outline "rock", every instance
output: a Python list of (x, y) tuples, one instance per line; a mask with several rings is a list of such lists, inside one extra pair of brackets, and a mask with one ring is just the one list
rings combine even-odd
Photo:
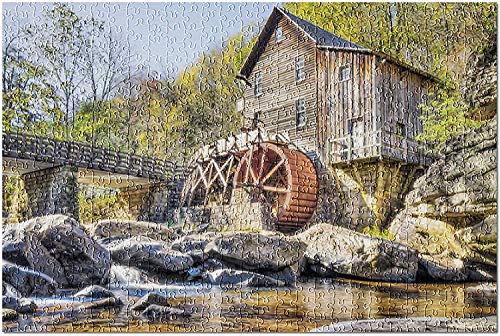
[(86, 302), (78, 307), (82, 310), (97, 309), (108, 308), (115, 308), (119, 307), (123, 305), (123, 302), (118, 298), (112, 297), (108, 297), (110, 298), (107, 298), (96, 301)]
[(247, 271), (231, 269), (226, 268), (206, 273), (204, 276), (207, 281), (215, 285), (228, 286), (234, 287), (236, 285), (242, 286), (257, 287), (281, 287), (286, 285), (285, 282), (258, 273)]
[(297, 272), (296, 267), (287, 267), (279, 271), (272, 271), (262, 272), (262, 274), (275, 280), (279, 282), (279, 283), (283, 283), (283, 286), (288, 286), (292, 287), (295, 286), (297, 277)]
[(466, 115), (470, 118), (477, 120), (485, 120), (495, 116), (496, 112), (497, 92), (497, 41), (496, 34), (491, 36), (489, 43), (485, 47), (481, 53), (472, 53), (467, 61), (465, 78), (461, 87), (462, 96), (464, 100), (471, 108)]
[(203, 251), (208, 243), (212, 241), (216, 238), (222, 235), (211, 232), (210, 233), (200, 234), (193, 234), (181, 237), (174, 241), (171, 246), (172, 249), (183, 253), (187, 253), (194, 250), (199, 250)]
[(117, 288), (124, 288), (133, 285), (147, 284), (151, 282), (150, 278), (146, 272), (135, 267), (131, 267), (122, 265), (112, 265), (110, 272), (109, 281), (109, 286)]
[(3, 296), (2, 305), (3, 308), (6, 308), (14, 310), (19, 313), (23, 314), (28, 313), (33, 313), (37, 310), (37, 305), (31, 300), (27, 298), (19, 298), (8, 296)]
[(102, 220), (96, 223), (88, 225), (88, 230), (91, 235), (97, 239), (125, 239), (137, 236), (144, 236), (158, 241), (169, 242), (174, 240), (181, 236), (183, 232), (176, 228), (169, 228), (164, 224), (139, 221), (111, 219), (109, 220)]
[(195, 267), (190, 268), (187, 272), (190, 278), (190, 279), (194, 279), (199, 278), (204, 276), (204, 274), (225, 268), (231, 268), (227, 264), (217, 259), (206, 259), (202, 264)]
[(201, 263), (207, 259), (208, 255), (204, 251), (207, 244), (212, 241), (216, 238), (222, 235), (212, 232), (208, 232), (201, 234), (191, 234), (180, 238), (174, 241), (171, 246), (171, 249), (184, 253), (188, 255), (193, 259), (194, 263)]
[(76, 297), (86, 297), (94, 299), (99, 299), (103, 298), (114, 297), (114, 293), (107, 289), (97, 285), (93, 285), (85, 288), (73, 295)]
[(193, 264), (193, 259), (188, 255), (170, 249), (161, 242), (143, 236), (139, 236), (122, 241), (120, 244), (114, 246), (109, 249), (114, 262), (124, 265), (130, 266), (134, 266), (138, 268), (159, 273), (164, 272), (181, 272), (190, 268)]
[(441, 220), (423, 217), (414, 217), (406, 211), (402, 211), (390, 225), (389, 230), (397, 242), (410, 246), (419, 252), (419, 264), (424, 271), (425, 277), (435, 280), (454, 281), (491, 281), (496, 279), (496, 253), (496, 237), (496, 216), (489, 216), (478, 224), (458, 230), (449, 223)]
[(484, 283), (476, 286), (466, 287), (465, 291), (467, 292), (476, 293), (486, 293), (494, 295), (496, 295), (497, 291), (497, 285), (494, 283)]
[(306, 244), (296, 239), (277, 234), (273, 235), (266, 235), (261, 233), (247, 232), (235, 232), (217, 238), (205, 246), (205, 253), (209, 255), (232, 263), (248, 270), (280, 270), (284, 268), (297, 263), (302, 257), (306, 249)]
[(2, 310), (2, 320), (5, 321), (9, 321), (16, 320), (18, 317), (18, 313), (12, 309), (8, 309), (4, 308)]
[(3, 258), (7, 260), (45, 274), (52, 278), (63, 287), (77, 288), (87, 285), (105, 283), (108, 277), (111, 259), (108, 251), (89, 236), (80, 224), (73, 219), (63, 215), (51, 215), (31, 219), (23, 223), (5, 228), (3, 240)]
[(497, 316), (487, 316), (476, 318), (454, 318), (432, 317), (391, 318), (351, 321), (346, 321), (335, 323), (319, 328), (313, 330), (310, 332), (321, 332), (325, 333), (342, 332), (342, 333), (349, 332), (361, 333), (370, 332), (458, 332), (466, 333), (475, 332), (486, 332), (491, 333), (497, 330)]
[(17, 295), (22, 296), (39, 296), (44, 297), (53, 295), (55, 292), (58, 284), (51, 278), (45, 274), (36, 271), (30, 270), (25, 267), (12, 264), (4, 261), (3, 263), (2, 272), (3, 276), (2, 281), (10, 285), (15, 288)]
[(321, 272), (320, 275), (329, 276), (336, 274), (358, 277), (373, 280), (379, 280), (393, 282), (415, 282), (418, 266), (418, 256), (415, 250), (407, 246), (384, 239), (371, 237), (348, 229), (327, 224), (318, 224), (297, 235), (296, 238), (307, 244), (307, 249), (304, 255), (309, 266)]
[(131, 310), (138, 311), (142, 311), (151, 305), (154, 305), (168, 307), (172, 306), (168, 303), (168, 299), (165, 297), (155, 293), (148, 293), (136, 302), (131, 308)]
[(2, 295), (7, 296), (15, 297), (18, 298), (22, 296), (16, 288), (15, 288), (4, 280), (2, 283)]
[(168, 321), (190, 316), (191, 315), (183, 310), (171, 307), (167, 307), (153, 304), (149, 306), (142, 312), (140, 316), (147, 319), (151, 321), (163, 323)]
[(397, 242), (411, 246), (419, 252), (421, 264), (430, 278), (435, 280), (456, 281), (496, 281), (497, 229), (497, 126), (495, 118), (476, 129), (450, 139), (439, 148), (438, 160), (433, 163), (425, 174), (417, 180), (405, 199), (406, 207), (389, 225), (389, 229)]

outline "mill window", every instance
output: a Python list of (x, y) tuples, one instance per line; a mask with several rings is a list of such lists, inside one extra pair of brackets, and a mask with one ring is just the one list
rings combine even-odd
[(254, 77), (254, 95), (257, 97), (261, 95), (262, 95), (262, 74), (261, 72), (257, 72)]
[(296, 58), (295, 65), (295, 77), (296, 81), (301, 81), (305, 79), (305, 75), (306, 77), (304, 66), (305, 68), (305, 60), (304, 56), (299, 56)]
[(283, 36), (282, 27), (277, 27), (276, 30), (275, 34), (276, 42), (277, 43), (281, 42), (283, 40)]
[(340, 82), (348, 80), (351, 78), (351, 70), (349, 65), (344, 65), (340, 67), (339, 72), (339, 78)]
[(306, 122), (306, 107), (305, 100), (304, 98), (300, 98), (296, 100), (296, 123), (297, 127), (301, 127), (305, 126)]
[(397, 121), (396, 127), (396, 131), (397, 135), (402, 136), (400, 137), (405, 137), (406, 135), (406, 125), (404, 123), (398, 122)]

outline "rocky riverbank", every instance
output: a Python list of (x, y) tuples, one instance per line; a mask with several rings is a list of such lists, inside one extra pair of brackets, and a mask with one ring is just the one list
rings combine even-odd
[[(272, 231), (253, 232), (186, 232), (178, 228), (170, 228), (153, 223), (109, 220), (85, 226), (66, 216), (54, 215), (32, 219), (15, 226), (5, 227), (3, 245), (3, 303), (5, 319), (15, 319), (15, 314), (29, 314), (37, 311), (37, 304), (29, 298), (51, 297), (62, 291), (75, 298), (85, 298), (89, 300), (77, 307), (81, 310), (123, 309), (125, 299), (115, 296), (108, 288), (132, 288), (143, 283), (154, 283), (161, 287), (174, 283), (191, 284), (205, 284), (233, 290), (276, 288), (294, 288), (299, 277), (353, 278), (374, 281), (413, 283), (430, 279), (420, 275), (430, 273), (425, 257), (417, 250), (407, 245), (381, 238), (375, 238), (328, 224), (317, 225), (291, 237)], [(142, 298), (134, 310), (144, 319), (157, 322), (189, 316), (191, 313), (169, 303), (166, 299), (149, 295)]]

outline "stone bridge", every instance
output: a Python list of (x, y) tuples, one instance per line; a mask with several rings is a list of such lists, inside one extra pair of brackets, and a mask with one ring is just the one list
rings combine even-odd
[(22, 177), (28, 197), (28, 204), (32, 217), (53, 214), (65, 214), (78, 219), (78, 189), (81, 184), (117, 189), (120, 208), (128, 214), (130, 218), (159, 222), (167, 220), (172, 210), (177, 207), (181, 185), (177, 182), (183, 170), (170, 161), (123, 152), (110, 150), (86, 144), (14, 132), (2, 132), (2, 161), (3, 175), (11, 175), (18, 174)]

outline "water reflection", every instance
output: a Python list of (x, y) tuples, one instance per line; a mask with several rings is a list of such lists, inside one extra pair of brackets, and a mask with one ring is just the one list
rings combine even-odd
[[(72, 298), (64, 298), (56, 300), (35, 300), (40, 307), (34, 317), (28, 317), (15, 322), (2, 324), (4, 331), (110, 332), (127, 331), (163, 332), (198, 331), (212, 332), (297, 331), (306, 331), (338, 321), (392, 317), (477, 317), (496, 314), (496, 293), (466, 290), (478, 284), (394, 284), (335, 279), (309, 279), (299, 283), (296, 288), (280, 288), (260, 290), (254, 289), (223, 289), (205, 284), (178, 284), (146, 289), (140, 288), (116, 289), (115, 293), (128, 305), (117, 311), (103, 310), (93, 312), (81, 311), (77, 308), (83, 301)], [(155, 323), (143, 320), (134, 312), (129, 309), (134, 302), (149, 291), (155, 291), (170, 297), (172, 305), (193, 313), (191, 317), (171, 321), (167, 323)]]

